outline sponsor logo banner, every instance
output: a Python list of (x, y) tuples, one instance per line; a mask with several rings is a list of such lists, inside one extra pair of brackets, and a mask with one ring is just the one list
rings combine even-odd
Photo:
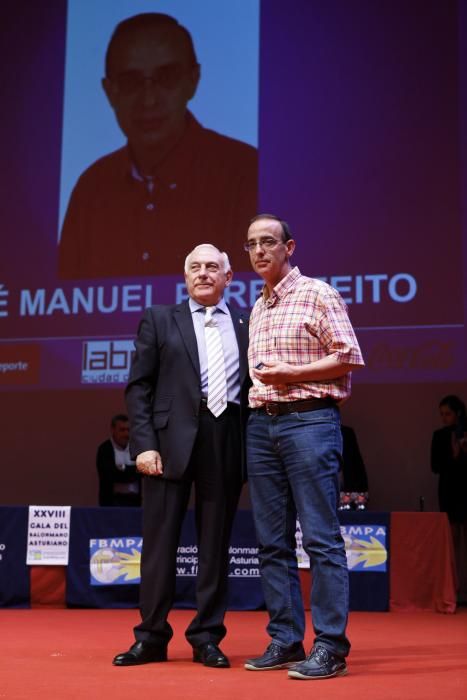
[[(142, 543), (142, 537), (118, 537), (120, 538), (90, 539), (90, 583), (94, 586), (140, 584), (140, 567)], [(229, 578), (259, 578), (259, 565), (257, 547), (233, 546), (229, 550)], [(198, 549), (196, 543), (178, 547), (177, 554), (176, 571), (177, 577), (186, 578), (195, 578), (198, 570)]]
[(15, 344), (5, 343), (0, 345), (0, 385), (37, 384), (39, 380), (40, 354), (40, 349), (39, 345), (33, 344)]
[[(361, 571), (386, 572), (388, 555), (386, 542), (387, 538), (387, 526), (363, 524), (361, 525), (341, 525), (341, 532), (345, 545), (348, 569), (353, 572)], [(297, 521), (296, 539), (297, 543), (297, 557), (300, 568), (309, 568), (310, 564), (309, 559), (303, 548), (301, 524)]]
[[(139, 584), (142, 541), (140, 536), (90, 540), (90, 581), (93, 586), (133, 584)], [(348, 567), (350, 571), (361, 571), (386, 572), (388, 554), (386, 545), (387, 527), (380, 525), (341, 525), (341, 531), (345, 544)], [(237, 546), (233, 544), (229, 549), (229, 578), (259, 578), (259, 563), (257, 546)], [(193, 578), (198, 574), (198, 549), (195, 543), (177, 548), (176, 577)], [(309, 559), (303, 549), (301, 528), (297, 521), (297, 557), (300, 568), (309, 568)]]
[(90, 583), (94, 586), (108, 585), (138, 584), (140, 580), (140, 569), (142, 542), (142, 537), (135, 536), (133, 537), (103, 538), (90, 540)]
[(81, 372), (81, 384), (125, 384), (128, 380), (128, 375), (134, 350), (134, 344), (132, 340), (104, 340), (102, 341), (87, 341), (83, 343), (82, 367)]

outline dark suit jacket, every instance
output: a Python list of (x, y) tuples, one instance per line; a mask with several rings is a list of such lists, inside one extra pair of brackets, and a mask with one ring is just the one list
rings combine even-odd
[[(164, 468), (163, 479), (181, 479), (188, 465), (198, 429), (201, 394), (200, 369), (196, 337), (188, 301), (181, 304), (170, 306), (154, 306), (146, 310), (140, 323), (135, 344), (136, 349), (125, 394), (131, 424), (130, 439), (130, 450), (133, 458), (143, 451), (156, 449), (160, 452)], [(250, 385), (247, 361), (248, 335), (248, 316), (230, 307), (231, 315), (238, 343), (240, 360), (241, 406), (240, 419), (245, 424), (247, 416), (248, 390)], [(244, 465), (239, 465), (246, 473)]]
[(127, 465), (124, 471), (117, 469), (115, 462), (115, 457), (112, 443), (109, 438), (98, 447), (96, 458), (96, 464), (99, 480), (99, 506), (110, 506), (115, 505), (114, 500), (114, 483), (128, 483), (137, 482), (140, 491), (140, 476), (136, 469), (135, 465)]
[(431, 469), (435, 474), (439, 474), (438, 493), (440, 511), (447, 513), (451, 522), (463, 522), (467, 520), (467, 454), (461, 451), (458, 457), (454, 458), (452, 447), (452, 436), (454, 428), (444, 427), (433, 432), (431, 447)]
[(368, 491), (368, 479), (365, 466), (354, 430), (349, 426), (342, 425), (341, 430), (343, 441), (343, 463), (342, 467), (343, 473), (343, 490), (346, 492), (364, 492)]

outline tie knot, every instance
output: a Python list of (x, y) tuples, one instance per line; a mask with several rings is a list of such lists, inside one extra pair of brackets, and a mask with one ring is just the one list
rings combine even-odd
[(214, 324), (214, 320), (213, 316), (215, 312), (217, 307), (215, 306), (209, 306), (205, 307), (206, 314), (205, 319), (205, 325), (209, 325)]

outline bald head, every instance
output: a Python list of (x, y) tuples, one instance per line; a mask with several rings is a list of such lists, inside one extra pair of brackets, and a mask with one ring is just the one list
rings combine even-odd
[(118, 57), (122, 48), (130, 43), (137, 43), (144, 36), (150, 35), (159, 37), (162, 42), (174, 43), (179, 47), (181, 56), (189, 64), (193, 66), (197, 65), (197, 59), (191, 35), (186, 28), (179, 24), (177, 20), (169, 15), (161, 13), (142, 13), (129, 18), (125, 19), (117, 25), (110, 39), (105, 58), (105, 72), (107, 77), (112, 77), (118, 66)]
[(192, 259), (196, 257), (198, 252), (205, 252), (209, 254), (219, 255), (223, 263), (223, 271), (227, 272), (231, 270), (231, 265), (227, 253), (220, 251), (217, 247), (212, 244), (207, 243), (203, 243), (195, 247), (188, 255), (185, 260), (184, 267), (184, 271), (186, 274), (189, 269), (190, 263)]
[(147, 13), (128, 18), (117, 25), (109, 44), (106, 57), (106, 76), (102, 81), (102, 85), (120, 127), (127, 138), (133, 160), (142, 175), (152, 175), (160, 164), (181, 138), (186, 128), (187, 104), (195, 95), (200, 77), (200, 67), (197, 62), (190, 34), (172, 16), (156, 13)]
[(189, 296), (198, 303), (204, 306), (216, 305), (222, 297), (225, 289), (230, 283), (232, 278), (232, 273), (227, 255), (211, 244), (201, 244), (192, 250), (185, 262), (185, 281)]

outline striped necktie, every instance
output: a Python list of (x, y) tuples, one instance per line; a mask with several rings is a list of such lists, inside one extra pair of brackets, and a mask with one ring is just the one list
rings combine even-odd
[(227, 408), (227, 387), (224, 356), (221, 337), (217, 323), (214, 317), (215, 306), (206, 306), (205, 327), (205, 336), (208, 367), (208, 387), (207, 406), (214, 416), (218, 416)]

